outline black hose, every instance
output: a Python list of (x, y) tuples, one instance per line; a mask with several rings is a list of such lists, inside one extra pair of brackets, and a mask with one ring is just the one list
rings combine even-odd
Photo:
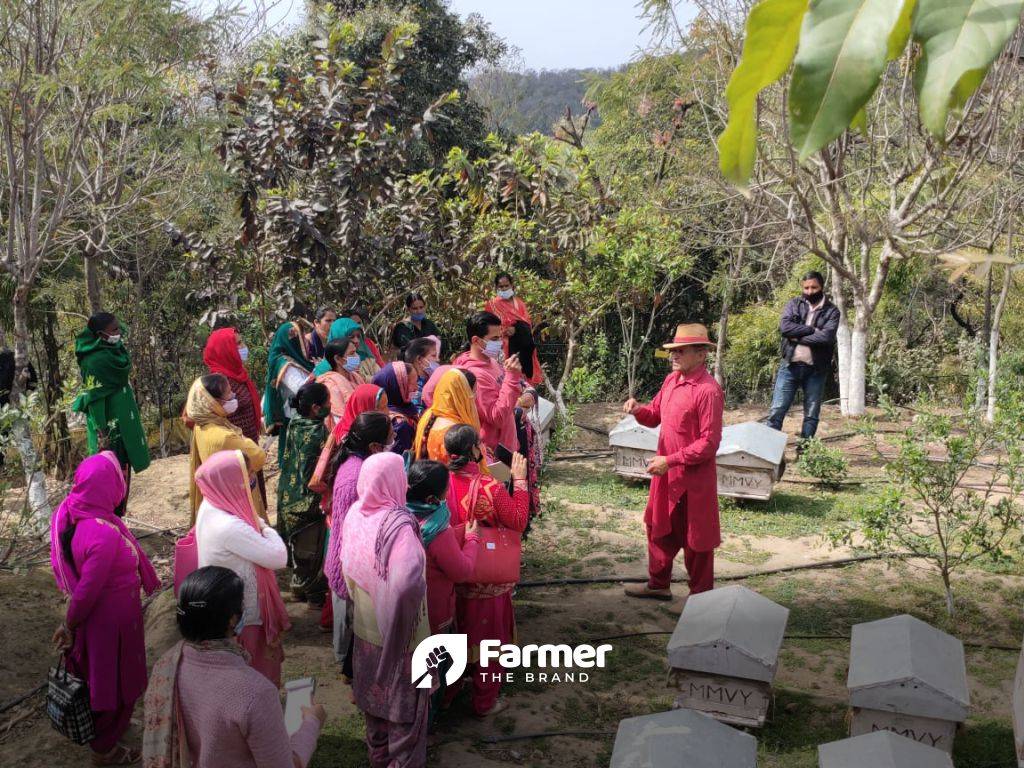
[[(783, 567), (732, 575), (716, 575), (717, 581), (736, 581), (763, 576), (796, 571), (835, 568), (865, 562), (890, 558), (899, 559), (913, 557), (908, 553), (889, 553), (868, 555)], [(641, 583), (649, 581), (648, 577), (629, 577), (572, 578), (527, 581), (520, 582), (517, 586), (521, 588), (612, 583)], [(671, 580), (675, 583), (686, 582), (687, 577), (676, 577)]]
[(487, 744), (494, 744), (513, 741), (563, 736), (586, 737), (597, 736), (607, 737), (616, 735), (616, 731), (586, 730), (572, 730), (568, 731), (540, 732), (482, 737), (476, 741)]
[(42, 691), (47, 687), (47, 683), (42, 683), (35, 688), (0, 705), (0, 713), (6, 712), (21, 703), (31, 698)]

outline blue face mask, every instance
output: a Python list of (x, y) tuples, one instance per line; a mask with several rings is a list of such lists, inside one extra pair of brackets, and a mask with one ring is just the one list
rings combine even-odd
[(486, 355), (492, 358), (497, 358), (501, 353), (503, 349), (503, 341), (499, 339), (497, 340), (486, 340), (484, 351)]
[(344, 369), (349, 372), (355, 372), (359, 368), (361, 360), (358, 354), (347, 356), (344, 366)]
[(504, 300), (509, 300), (513, 298), (514, 294), (514, 289), (497, 290), (497, 293), (500, 298)]
[(428, 378), (440, 367), (440, 363), (436, 361), (431, 361), (426, 365), (425, 369), (425, 373)]
[(246, 347), (242, 347), (238, 349), (241, 360), (244, 364), (247, 361), (249, 356), (249, 349)]
[(240, 635), (245, 627), (244, 613), (240, 615), (240, 616), (234, 628), (234, 632), (236, 636)]
[(422, 322), (426, 317), (426, 312), (417, 312), (410, 314), (411, 319), (416, 322)]

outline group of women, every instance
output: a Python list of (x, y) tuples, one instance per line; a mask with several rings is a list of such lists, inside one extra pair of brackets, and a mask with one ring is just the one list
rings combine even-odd
[[(440, 366), (441, 342), (418, 294), (409, 295), (409, 315), (393, 332), (398, 360), (384, 361), (376, 344), (363, 333), (364, 309), (342, 316), (320, 309), (309, 334), (296, 322), (283, 323), (271, 341), (262, 396), (247, 371), (248, 349), (237, 329), (221, 327), (209, 336), (202, 356), (209, 372), (192, 382), (182, 416), (190, 429), (190, 534), (178, 544), (194, 548), (193, 572), (177, 585), (177, 622), (183, 639), (161, 658), (147, 684), (140, 587), (150, 594), (160, 587), (154, 568), (122, 520), (132, 473), (149, 464), (137, 406), (127, 381), (129, 365), (116, 317), (97, 314), (77, 341), (85, 388), (75, 407), (86, 413), (92, 455), (79, 466), (72, 491), (54, 515), (52, 557), (57, 583), (70, 597), (65, 620), (53, 636), (72, 670), (88, 682), (97, 736), (90, 745), (95, 765), (128, 765), (143, 757), (146, 766), (305, 766), (325, 717), (320, 706), (308, 707), (299, 730), (286, 733), (278, 700), (289, 616), (274, 572), (291, 567), (291, 596), (321, 612), (321, 626), (332, 635), (334, 655), (365, 721), (371, 765), (424, 766), (428, 725), (453, 701), (461, 686), (420, 689), (411, 685), (411, 655), (419, 641), (434, 633), (466, 632), (475, 664), (481, 640), (514, 641), (513, 580), (498, 584), (479, 578), (485, 528), (523, 533), (536, 509), (537, 448), (527, 411), (537, 402), (524, 369), (519, 352), (508, 349), (526, 312), (503, 294), (492, 300), (510, 302), (509, 316), (478, 312), (467, 324), (467, 354)], [(473, 711), (482, 718), (501, 711), (500, 686), (487, 675), (473, 675), (468, 690)], [(274, 525), (269, 524), (265, 452), (258, 441), (263, 432), (277, 436), (279, 474)], [(486, 437), (507, 422), (513, 426), (503, 443), (513, 442), (507, 481), (497, 480), (495, 446)], [(122, 743), (136, 701), (146, 691), (143, 752)], [(501, 414), (488, 387), (501, 392)]]

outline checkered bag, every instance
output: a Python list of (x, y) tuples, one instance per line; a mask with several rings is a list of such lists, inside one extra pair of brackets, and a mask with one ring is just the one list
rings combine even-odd
[(78, 745), (86, 744), (95, 738), (95, 727), (87, 682), (69, 672), (63, 654), (57, 664), (49, 669), (46, 703), (46, 711), (54, 729)]

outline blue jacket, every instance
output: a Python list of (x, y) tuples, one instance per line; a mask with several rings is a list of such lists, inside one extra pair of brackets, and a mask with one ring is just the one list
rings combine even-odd
[(783, 311), (780, 320), (779, 329), (781, 336), (781, 355), (786, 363), (791, 362), (795, 348), (798, 343), (810, 347), (815, 370), (820, 373), (826, 372), (830, 369), (836, 342), (836, 335), (840, 319), (840, 311), (826, 296), (823, 306), (816, 314), (813, 320), (813, 326), (805, 325), (805, 320), (810, 309), (810, 302), (801, 296), (789, 301)]

